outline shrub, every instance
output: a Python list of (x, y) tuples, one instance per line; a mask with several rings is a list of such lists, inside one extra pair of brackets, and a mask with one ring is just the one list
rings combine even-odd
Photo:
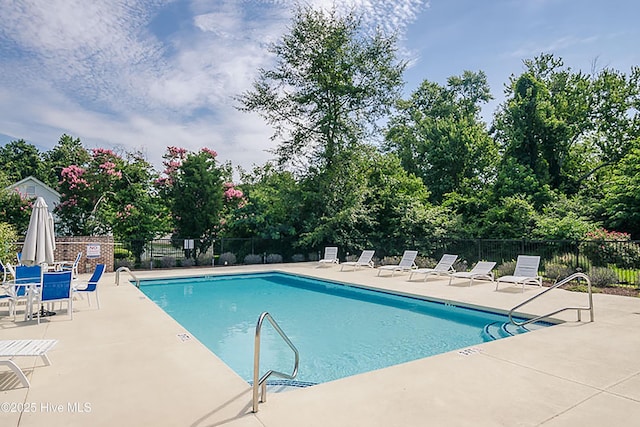
[(548, 278), (554, 280), (559, 281), (565, 278), (574, 273), (573, 269), (569, 266), (565, 264), (549, 262), (545, 264), (545, 271), (544, 275)]
[(500, 277), (508, 275), (512, 275), (515, 271), (516, 262), (517, 261), (513, 260), (511, 261), (507, 261), (497, 266), (496, 271), (496, 277)]
[(386, 256), (380, 261), (380, 265), (396, 265), (400, 263), (401, 257), (397, 256)]
[(163, 268), (174, 268), (176, 265), (176, 258), (174, 257), (168, 256), (164, 256), (162, 259), (161, 264)]
[(195, 260), (192, 258), (185, 258), (182, 262), (182, 266), (185, 267), (190, 267), (194, 265), (195, 264)]
[(7, 262), (15, 256), (16, 249), (15, 248), (14, 243), (18, 240), (18, 236), (14, 226), (4, 222), (0, 222), (0, 260)]
[(305, 260), (305, 256), (302, 254), (294, 254), (292, 257), (292, 261), (295, 262), (304, 262)]
[(125, 267), (133, 270), (134, 264), (133, 260), (124, 258), (126, 259), (116, 259), (114, 263), (114, 267), (116, 270), (121, 267)]
[(618, 282), (618, 278), (616, 272), (609, 268), (605, 267), (594, 267), (589, 270), (588, 276), (590, 278), (592, 286), (603, 287), (619, 283)]
[[(415, 260), (415, 264), (420, 268), (432, 268), (436, 266), (437, 262), (435, 259), (428, 257), (421, 256), (417, 256)], [(400, 262), (401, 258), (402, 257), (398, 257), (396, 264)]]
[(205, 266), (209, 266), (213, 265), (213, 257), (210, 255), (201, 255), (197, 257), (198, 261), (198, 265)]
[(278, 254), (268, 254), (266, 258), (266, 263), (270, 264), (273, 263), (281, 263), (283, 262), (283, 258), (282, 255)]
[[(591, 268), (591, 264), (589, 260), (585, 256), (580, 256), (576, 261), (576, 255), (572, 253), (564, 253), (560, 254), (554, 255), (550, 263), (553, 264), (561, 264), (570, 267), (574, 268), (577, 270), (586, 272)], [(551, 277), (550, 275), (546, 277)]]
[(244, 260), (244, 264), (260, 264), (263, 262), (262, 257), (261, 255), (253, 254), (249, 254), (245, 256)]
[(587, 256), (595, 266), (606, 266), (609, 264), (614, 264), (623, 268), (632, 268), (640, 263), (640, 247), (636, 244), (630, 241), (630, 234), (612, 231), (604, 229), (598, 229), (598, 230), (585, 234), (585, 238), (590, 240), (581, 243), (580, 248), (581, 252)]
[(132, 252), (126, 249), (127, 248), (118, 247), (114, 247), (114, 258), (117, 259), (131, 258), (133, 257)]
[(232, 265), (236, 264), (237, 260), (236, 259), (236, 255), (230, 252), (224, 252), (226, 253), (222, 253), (219, 257), (218, 264), (221, 265)]
[(310, 252), (308, 255), (309, 262), (310, 261), (318, 261), (319, 259), (318, 253), (316, 252)]

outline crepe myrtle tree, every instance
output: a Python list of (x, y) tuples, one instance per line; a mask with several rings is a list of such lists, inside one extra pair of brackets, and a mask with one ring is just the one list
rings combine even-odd
[(91, 150), (91, 159), (83, 165), (71, 165), (62, 169), (60, 185), (61, 202), (56, 209), (60, 219), (57, 233), (65, 235), (96, 235), (113, 234), (115, 238), (127, 242), (132, 242), (130, 248), (138, 264), (146, 243), (168, 229), (167, 212), (154, 185), (157, 175), (151, 166), (140, 153), (128, 153), (123, 157), (108, 149), (98, 148)]
[(217, 154), (214, 150), (205, 147), (197, 152), (191, 152), (183, 148), (175, 147), (168, 147), (163, 162), (166, 168), (162, 177), (157, 180), (156, 184), (170, 212), (173, 229), (173, 241), (184, 238), (195, 239), (193, 257), (197, 260), (198, 255), (205, 253), (224, 230), (234, 210), (244, 205), (244, 193), (231, 182), (232, 172), (230, 163), (222, 164), (217, 163)]

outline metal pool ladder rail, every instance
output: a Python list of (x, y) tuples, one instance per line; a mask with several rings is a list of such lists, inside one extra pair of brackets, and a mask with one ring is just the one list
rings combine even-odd
[(120, 274), (123, 270), (124, 271), (128, 272), (131, 277), (135, 280), (136, 286), (138, 289), (140, 286), (140, 280), (130, 271), (128, 267), (119, 267), (116, 271), (116, 275), (115, 280), (116, 278), (116, 285), (119, 286), (120, 282)]
[[(594, 322), (594, 315), (592, 291), (590, 279), (585, 273), (574, 273), (545, 290), (537, 294), (511, 309), (508, 315), (511, 323), (517, 326), (521, 326), (538, 321), (544, 318), (549, 317), (564, 311), (571, 310), (577, 310), (577, 317), (578, 321), (581, 321), (581, 312), (587, 309), (590, 313), (590, 321)], [(586, 281), (588, 290), (588, 299), (589, 303), (588, 307), (565, 307), (550, 313), (538, 316), (534, 318), (521, 322), (515, 321), (512, 317), (514, 311), (534, 300), (546, 293), (575, 279), (583, 279)]]
[[(299, 363), (299, 353), (297, 349), (277, 323), (268, 312), (263, 312), (259, 317), (256, 327), (255, 338), (254, 363), (253, 384), (253, 405), (252, 410), (254, 413), (258, 412), (258, 404), (261, 402), (266, 402), (266, 380), (272, 375), (276, 375), (288, 379), (294, 379), (297, 375)], [(287, 374), (272, 370), (267, 371), (260, 379), (259, 377), (260, 341), (262, 325), (266, 318), (287, 344), (293, 351), (295, 355), (295, 361), (292, 374)], [(259, 389), (261, 385), (261, 400), (259, 401)]]

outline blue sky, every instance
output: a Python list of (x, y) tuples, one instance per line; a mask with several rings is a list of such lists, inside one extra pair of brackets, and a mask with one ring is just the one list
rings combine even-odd
[[(270, 130), (258, 116), (237, 111), (232, 97), (249, 88), (259, 67), (269, 68), (272, 60), (266, 49), (267, 43), (277, 41), (289, 24), (294, 0), (0, 0), (0, 143), (22, 138), (44, 150), (52, 149), (63, 133), (80, 138), (86, 148), (100, 147), (142, 151), (160, 169), (162, 155), (169, 144), (195, 150), (205, 146), (217, 150), (220, 159), (248, 169), (254, 164), (262, 164), (272, 156), (266, 150), (274, 147)], [(483, 115), (488, 120), (503, 97), (503, 87), (510, 75), (523, 72), (522, 61), (544, 52), (559, 55), (571, 69), (589, 72), (609, 67), (628, 74), (633, 66), (640, 66), (640, 3), (636, 0), (347, 0), (334, 2), (341, 8), (354, 8), (363, 14), (366, 24), (399, 33), (401, 54), (410, 64), (405, 74), (407, 96), (425, 79), (445, 85), (447, 77), (469, 70), (486, 72), (495, 100), (486, 106)], [(331, 7), (333, 0), (308, 0), (315, 7)]]

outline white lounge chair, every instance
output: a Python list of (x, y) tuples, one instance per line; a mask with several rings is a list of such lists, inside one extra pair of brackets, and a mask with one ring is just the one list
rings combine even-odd
[(345, 266), (353, 266), (354, 270), (361, 266), (365, 266), (373, 268), (374, 266), (372, 259), (375, 252), (374, 250), (364, 250), (357, 261), (348, 261), (341, 264), (341, 272)]
[(415, 259), (417, 256), (418, 251), (408, 250), (403, 252), (403, 256), (399, 264), (395, 265), (386, 265), (378, 267), (378, 277), (382, 271), (391, 271), (391, 276), (393, 276), (396, 271), (404, 272), (402, 271), (409, 271), (417, 267), (415, 263)]
[(326, 247), (325, 250), (323, 259), (320, 259), (319, 262), (318, 267), (328, 264), (337, 264), (339, 263), (338, 256), (338, 248), (336, 247)]
[(496, 280), (496, 291), (497, 291), (500, 283), (522, 284), (522, 292), (524, 292), (524, 285), (527, 284), (542, 286), (542, 277), (538, 275), (538, 271), (540, 260), (540, 256), (533, 256), (519, 255), (517, 259), (515, 270), (513, 275), (509, 275), (500, 277)]
[(431, 275), (449, 274), (456, 271), (453, 269), (453, 265), (459, 256), (456, 255), (444, 254), (441, 259), (438, 263), (434, 268), (420, 268), (413, 271), (411, 273), (409, 280), (411, 280), (414, 274), (425, 274), (424, 281)]
[(0, 358), (9, 358), (9, 360), (0, 360), (0, 365), (8, 366), (16, 375), (24, 386), (30, 388), (30, 383), (26, 376), (20, 368), (12, 359), (19, 356), (40, 356), (47, 367), (51, 363), (46, 353), (57, 344), (57, 340), (0, 340)]
[(472, 285), (474, 280), (479, 279), (486, 279), (494, 282), (494, 275), (492, 271), (496, 264), (496, 262), (480, 261), (469, 271), (467, 272), (455, 272), (450, 274), (449, 286), (451, 285), (452, 279), (455, 278), (469, 279), (469, 286)]

